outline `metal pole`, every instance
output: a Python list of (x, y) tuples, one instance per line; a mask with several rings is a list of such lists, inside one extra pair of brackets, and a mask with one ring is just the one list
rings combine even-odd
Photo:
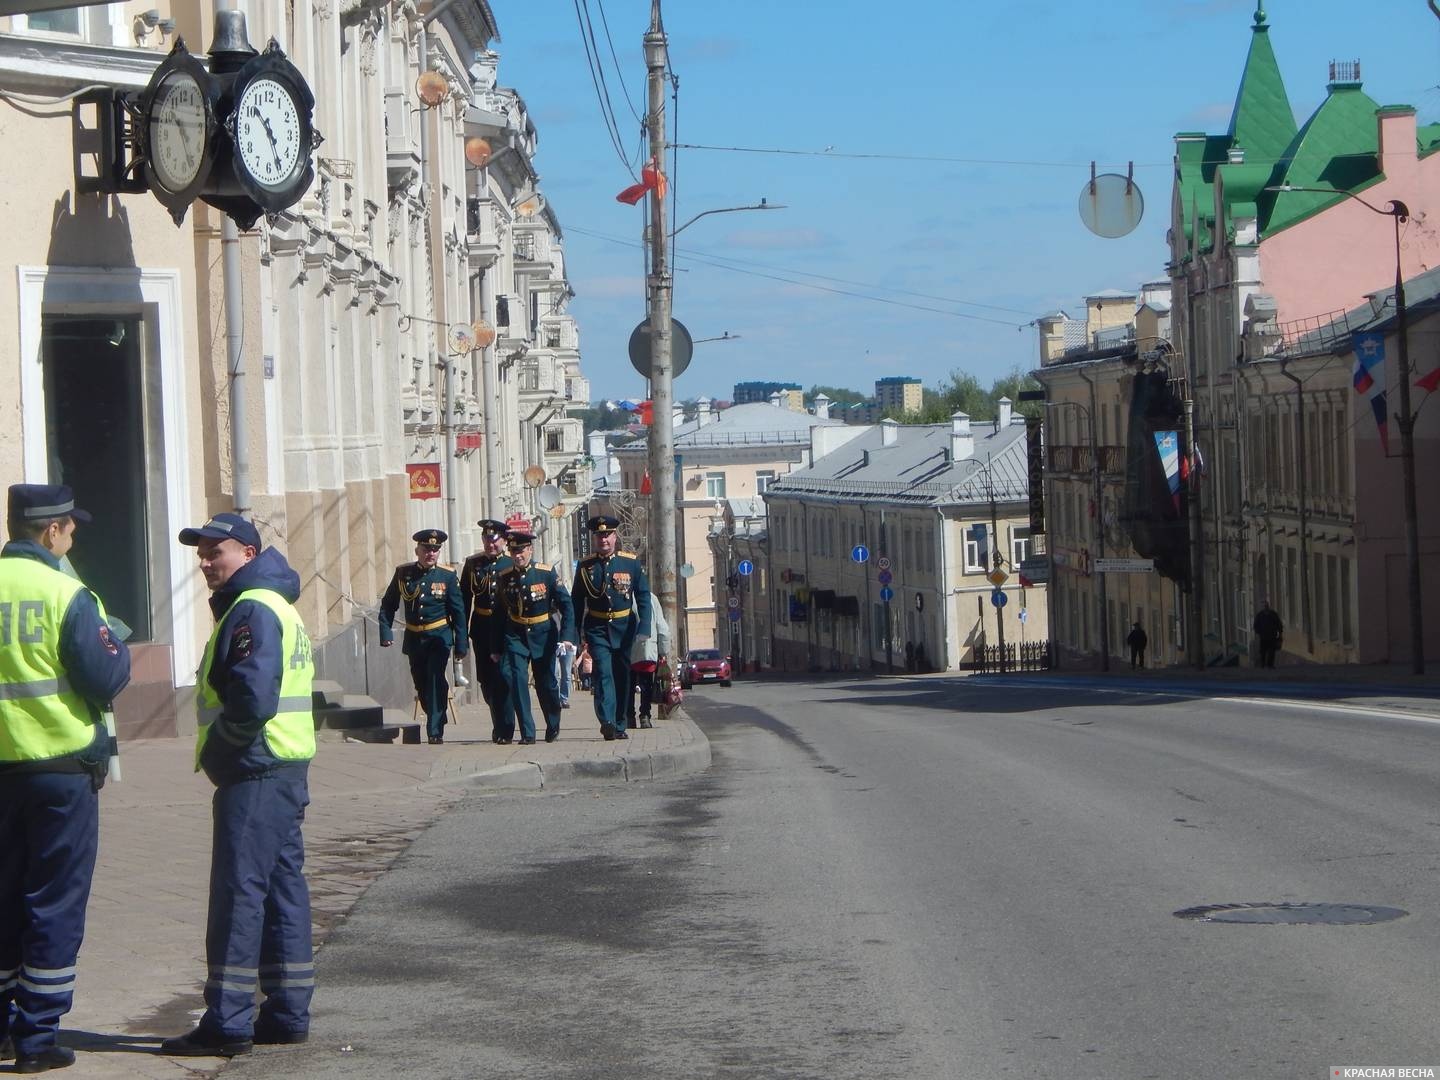
[[(667, 259), (665, 201), (659, 189), (651, 191), (649, 241), (651, 256), (648, 317), (650, 326), (652, 423), (648, 436), (648, 455), (652, 486), (651, 505), (651, 561), (649, 576), (654, 597), (672, 628), (679, 622), (676, 604), (676, 488), (674, 474), (672, 332), (672, 281)], [(657, 171), (663, 167), (666, 149), (664, 105), (665, 72), (668, 65), (667, 40), (663, 27), (660, 0), (651, 0), (651, 24), (643, 39), (648, 75), (648, 132), (651, 158)]]
[(1301, 566), (1300, 581), (1301, 620), (1305, 635), (1307, 651), (1314, 657), (1314, 641), (1310, 577), (1311, 573), (1308, 544), (1306, 507), (1307, 503), (1307, 489), (1305, 441), (1306, 435), (1302, 380), (1288, 371), (1283, 360), (1280, 367), (1281, 375), (1295, 384), (1297, 399), (1297, 437), (1295, 451), (1297, 474), (1299, 533), (1299, 545)]
[(248, 418), (246, 408), (245, 375), (243, 355), (244, 320), (238, 226), (231, 217), (223, 214), (221, 224), (222, 266), (226, 327), (232, 469), (232, 493), (235, 513), (248, 516), (251, 510), (251, 499), (248, 452)]
[[(992, 467), (993, 463), (993, 454), (987, 454), (986, 474), (990, 508), (991, 523), (992, 565), (995, 570), (1001, 569), (1002, 557), (1000, 546), (998, 526), (998, 511), (994, 487)], [(1004, 607), (994, 604), (997, 622), (997, 639), (999, 651), (999, 671), (1003, 674), (1006, 670), (1006, 649), (1003, 619)], [(999, 592), (999, 586), (994, 587)]]
[[(500, 491), (500, 476), (502, 445), (501, 407), (498, 391), (497, 367), (498, 361), (498, 333), (496, 340), (481, 350), (481, 375), (485, 420), (485, 475), (485, 513), (492, 518), (502, 518)], [(493, 281), (490, 273), (482, 272), (480, 276), (480, 306), (483, 317), (492, 322), (495, 306)]]
[(1098, 442), (1096, 388), (1094, 381), (1082, 371), (1079, 376), (1090, 386), (1090, 406), (1087, 411), (1094, 483), (1096, 566), (1091, 572), (1099, 578), (1099, 637), (1101, 670), (1108, 673), (1110, 656), (1109, 637), (1109, 618), (1106, 574), (1099, 570), (1098, 563), (1105, 555), (1105, 533), (1101, 463)]
[(1405, 523), (1405, 548), (1409, 597), (1409, 615), (1413, 674), (1423, 674), (1425, 669), (1422, 606), (1422, 589), (1418, 534), (1418, 517), (1414, 449), (1414, 418), (1411, 408), (1410, 385), (1411, 374), (1408, 345), (1408, 320), (1401, 260), (1401, 224), (1410, 216), (1406, 205), (1397, 200), (1391, 202), (1391, 212), (1394, 218), (1396, 262), (1396, 320), (1399, 356), (1399, 428), (1400, 432)]

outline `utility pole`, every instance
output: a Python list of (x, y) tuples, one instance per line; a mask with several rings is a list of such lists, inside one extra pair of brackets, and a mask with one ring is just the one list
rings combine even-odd
[[(986, 474), (991, 523), (992, 564), (994, 570), (1002, 570), (1002, 563), (998, 525), (998, 512), (993, 477), (993, 455), (987, 454)], [(997, 639), (999, 651), (999, 670), (1002, 674), (1006, 672), (1006, 648), (1003, 617), (1004, 609), (1002, 605), (994, 605), (997, 622)], [(1000, 586), (994, 585), (995, 591), (1000, 592)]]
[(1411, 408), (1410, 383), (1412, 376), (1409, 359), (1408, 334), (1408, 317), (1401, 260), (1401, 224), (1409, 218), (1408, 206), (1396, 200), (1390, 203), (1390, 212), (1394, 220), (1396, 255), (1395, 287), (1399, 374), (1399, 428), (1401, 448), (1404, 509), (1404, 530), (1409, 600), (1409, 627), (1411, 636), (1412, 670), (1413, 674), (1424, 674), (1425, 668), (1421, 581), (1418, 534), (1418, 513), (1415, 468), (1414, 433), (1414, 415)]
[[(654, 597), (671, 628), (678, 627), (676, 557), (676, 506), (673, 425), (672, 302), (673, 283), (667, 257), (664, 184), (650, 190), (648, 317), (650, 327), (652, 423), (648, 435), (648, 457), (651, 480), (650, 553), (649, 577)], [(647, 125), (651, 160), (658, 173), (662, 170), (666, 148), (664, 101), (665, 72), (668, 65), (667, 39), (663, 29), (660, 0), (651, 0), (651, 24), (643, 39), (647, 69), (648, 104)]]

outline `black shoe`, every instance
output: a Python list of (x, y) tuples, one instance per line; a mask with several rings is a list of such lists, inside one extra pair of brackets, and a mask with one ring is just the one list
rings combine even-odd
[(503, 737), (496, 740), (496, 743), (500, 745), (510, 745), (513, 741), (513, 737)]
[(537, 741), (535, 737), (522, 737), (519, 741), (519, 745), (535, 745)]
[(160, 1054), (170, 1056), (231, 1057), (251, 1052), (252, 1040), (229, 1037), (211, 1032), (201, 1027), (197, 1027), (184, 1035), (164, 1040), (160, 1047)]
[(15, 1073), (36, 1073), (63, 1068), (73, 1065), (76, 1059), (75, 1052), (68, 1048), (56, 1045), (34, 1054), (17, 1054), (14, 1069)]
[(639, 727), (643, 729), (649, 729), (653, 728), (653, 722), (648, 718), (642, 718), (639, 723)]
[(291, 1045), (302, 1044), (308, 1041), (308, 1030), (288, 1030), (275, 1025), (260, 1022), (255, 1025), (253, 1043), (257, 1045)]
[(622, 729), (616, 729), (613, 738), (619, 740), (628, 740), (628, 732)]
[(608, 725), (601, 727), (602, 738), (606, 741), (613, 741), (616, 737), (616, 729)]
[(558, 739), (558, 731), (556, 732), (547, 732), (545, 736), (545, 741), (548, 743), (552, 743)]

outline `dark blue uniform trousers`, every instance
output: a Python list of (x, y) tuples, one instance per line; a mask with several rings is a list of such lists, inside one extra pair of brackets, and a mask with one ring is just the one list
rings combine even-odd
[(492, 721), (492, 739), (513, 738), (514, 728), (508, 696), (508, 690), (501, 664), (490, 660), (489, 646), (476, 643), (485, 641), (483, 637), (474, 636), (472, 631), (472, 646), (476, 660), (476, 672)]
[(451, 647), (444, 636), (436, 635), (413, 636), (408, 644), (408, 655), (412, 677), (421, 709), (426, 715), (427, 736), (433, 738), (443, 737), (448, 712), (449, 686), (447, 670), (450, 659)]
[(631, 692), (631, 673), (630, 660), (633, 638), (627, 637), (622, 645), (612, 646), (606, 639), (587, 637), (593, 660), (592, 674), (595, 711), (602, 728), (609, 726), (621, 731), (627, 730), (626, 704)]
[(309, 894), (302, 872), (304, 855), (301, 827), (309, 796), (304, 770), (284, 770), (218, 787), (213, 800), (213, 843), (206, 945), (208, 975), (203, 994), (207, 1010), (200, 1023), (209, 1032), (236, 1039), (251, 1038), (257, 986), (264, 996), (259, 1018), (266, 1026), (288, 1031), (307, 1031), (314, 980)]
[(521, 737), (533, 739), (536, 734), (529, 693), (529, 675), (533, 672), (537, 695), (545, 722), (547, 735), (559, 733), (561, 708), (555, 665), (555, 649), (549, 647), (538, 658), (508, 650), (501, 654), (500, 666), (504, 675), (510, 706), (519, 723)]
[(72, 1008), (77, 962), (96, 855), (98, 834), (98, 796), (89, 774), (36, 773), (0, 775), (0, 1040), (9, 1032), (19, 1055), (33, 1055), (54, 1046), (60, 1018)]

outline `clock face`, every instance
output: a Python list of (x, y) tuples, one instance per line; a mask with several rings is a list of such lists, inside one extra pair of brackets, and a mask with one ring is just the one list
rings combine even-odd
[(302, 163), (302, 126), (300, 114), (292, 91), (280, 81), (264, 76), (253, 79), (245, 88), (235, 111), (234, 139), (239, 161), (251, 178), (260, 186), (271, 189), (280, 189), (294, 178)]
[(195, 77), (187, 72), (178, 71), (166, 76), (155, 95), (150, 114), (150, 163), (157, 179), (168, 191), (181, 192), (198, 176), (205, 158), (207, 139), (206, 105), (203, 92)]

